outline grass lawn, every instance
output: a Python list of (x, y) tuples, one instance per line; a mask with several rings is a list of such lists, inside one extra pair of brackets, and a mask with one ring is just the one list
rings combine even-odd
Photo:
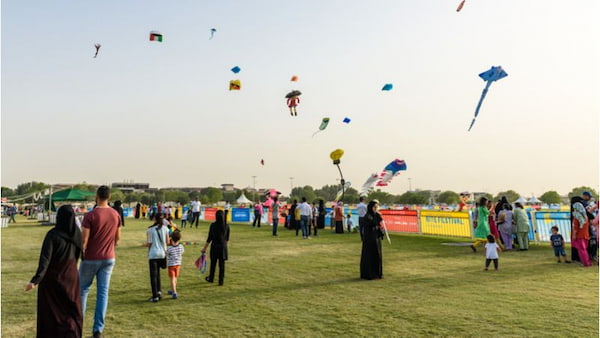
[[(407, 235), (391, 235), (392, 245), (383, 242), (384, 280), (364, 281), (358, 279), (361, 243), (357, 234), (333, 234), (327, 229), (320, 231), (319, 237), (304, 241), (283, 227), (278, 238), (271, 237), (270, 226), (254, 230), (248, 225), (233, 224), (224, 287), (206, 283), (192, 265), (199, 254), (200, 245), (186, 245), (178, 289), (180, 299), (164, 299), (158, 303), (145, 302), (151, 296), (148, 272), (147, 249), (141, 246), (145, 239), (145, 229), (151, 222), (128, 219), (117, 252), (117, 261), (112, 277), (105, 333), (106, 337), (287, 336), (545, 336), (598, 337), (598, 267), (583, 268), (576, 264), (557, 264), (548, 245), (535, 246), (526, 252), (500, 253), (500, 271), (483, 272), (484, 258), (482, 253), (473, 254), (469, 247), (440, 245), (456, 239)], [(49, 228), (21, 217), (18, 223), (2, 230), (1, 328), (3, 337), (35, 337), (36, 291), (25, 293), (22, 289), (36, 271), (42, 240)], [(207, 234), (207, 222), (196, 229), (183, 229), (183, 241), (204, 242)], [(84, 325), (84, 336), (91, 336), (95, 296), (95, 284), (89, 299)], [(163, 294), (168, 288), (168, 276), (162, 270)]]

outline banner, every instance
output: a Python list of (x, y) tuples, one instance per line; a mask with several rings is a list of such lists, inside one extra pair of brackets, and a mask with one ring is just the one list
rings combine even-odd
[(203, 219), (207, 221), (215, 221), (216, 219), (216, 211), (218, 210), (217, 208), (213, 208), (205, 207), (204, 210), (204, 217)]
[(419, 227), (417, 214), (417, 210), (381, 210), (380, 212), (385, 222), (387, 228), (389, 232), (395, 232), (418, 233), (419, 231)]
[(421, 210), (419, 218), (421, 226), (421, 231), (423, 234), (434, 235), (439, 235), (451, 237), (461, 237), (472, 238), (472, 229), (468, 212), (457, 212), (435, 211)]
[(231, 222), (247, 223), (250, 222), (250, 209), (246, 208), (232, 208), (231, 211)]
[(556, 226), (559, 228), (559, 232), (564, 238), (565, 242), (570, 243), (571, 239), (571, 229), (570, 212), (535, 212), (535, 223), (537, 230), (538, 237), (539, 241), (548, 242), (550, 241), (551, 231), (552, 226)]

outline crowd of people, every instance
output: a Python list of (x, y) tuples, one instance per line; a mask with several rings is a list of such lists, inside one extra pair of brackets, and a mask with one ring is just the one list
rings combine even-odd
[[(48, 232), (43, 242), (37, 271), (25, 288), (26, 292), (38, 286), (37, 332), (46, 336), (81, 337), (87, 298), (94, 279), (96, 280), (96, 304), (92, 331), (93, 337), (102, 337), (108, 302), (109, 286), (115, 262), (115, 248), (118, 244), (124, 219), (119, 203), (109, 206), (110, 193), (108, 187), (100, 186), (96, 194), (96, 206), (84, 216), (80, 229), (75, 219), (75, 211), (69, 204), (58, 208), (56, 226)], [(200, 202), (196, 199), (184, 215), (168, 213), (170, 206), (156, 205), (146, 209), (141, 205), (136, 206), (136, 216), (145, 217), (144, 211), (151, 215), (153, 223), (146, 231), (146, 245), (148, 252), (151, 296), (148, 300), (154, 303), (163, 299), (160, 270), (167, 269), (170, 282), (168, 293), (174, 300), (178, 298), (177, 284), (184, 248), (181, 241), (182, 233), (173, 222), (173, 218), (181, 217), (183, 229), (186, 223), (197, 226), (200, 214)], [(471, 247), (475, 253), (479, 245), (485, 244), (485, 271), (493, 261), (495, 270), (499, 270), (499, 252), (513, 250), (516, 246), (521, 252), (529, 249), (529, 221), (521, 203), (509, 204), (505, 197), (495, 203), (482, 197), (478, 202), (474, 217), (475, 241)], [(356, 209), (359, 217), (357, 229), (362, 243), (360, 266), (360, 279), (370, 280), (383, 278), (381, 241), (386, 231), (377, 200), (366, 202), (362, 196)], [(597, 250), (598, 204), (588, 192), (571, 200), (572, 248), (571, 260), (578, 261), (584, 266), (592, 266), (591, 260), (598, 261)], [(326, 208), (323, 199), (311, 204), (303, 197), (299, 205), (295, 199), (288, 210), (275, 197), (270, 206), (272, 212), (273, 236), (277, 236), (278, 220), (281, 215), (286, 219), (286, 228), (302, 233), (303, 239), (311, 239), (311, 228), (318, 237), (317, 230), (325, 227)], [(213, 284), (218, 265), (218, 285), (224, 284), (230, 229), (226, 218), (229, 207), (216, 211), (214, 222), (210, 224), (208, 237), (200, 253), (204, 254), (210, 245), (210, 269), (206, 281)], [(333, 206), (331, 232), (344, 233), (344, 218), (349, 233), (355, 229), (349, 217), (344, 216), (342, 201)], [(557, 262), (569, 263), (565, 250), (565, 240), (554, 225), (550, 239)], [(254, 207), (255, 217), (252, 227), (259, 227), (264, 207), (258, 202)]]

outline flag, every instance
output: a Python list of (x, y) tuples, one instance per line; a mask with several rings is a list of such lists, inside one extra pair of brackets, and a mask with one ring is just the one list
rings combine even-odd
[(151, 31), (150, 34), (149, 40), (151, 41), (155, 41), (162, 42), (163, 40), (163, 36), (160, 32), (156, 31)]

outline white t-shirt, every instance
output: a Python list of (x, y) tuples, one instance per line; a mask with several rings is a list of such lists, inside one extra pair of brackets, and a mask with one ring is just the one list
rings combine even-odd
[(198, 201), (193, 201), (191, 202), (192, 206), (192, 211), (195, 212), (200, 212), (200, 207), (201, 203)]
[(485, 244), (486, 252), (486, 259), (498, 259), (498, 245), (495, 243), (487, 243)]
[(361, 202), (361, 203), (358, 204), (356, 208), (358, 216), (360, 217), (364, 217), (366, 215), (367, 211), (367, 206), (366, 204)]
[(147, 239), (148, 243), (151, 243), (148, 253), (149, 259), (161, 259), (166, 257), (167, 244), (168, 238), (168, 229), (166, 226), (162, 226), (157, 232), (157, 226), (153, 226), (147, 230)]

